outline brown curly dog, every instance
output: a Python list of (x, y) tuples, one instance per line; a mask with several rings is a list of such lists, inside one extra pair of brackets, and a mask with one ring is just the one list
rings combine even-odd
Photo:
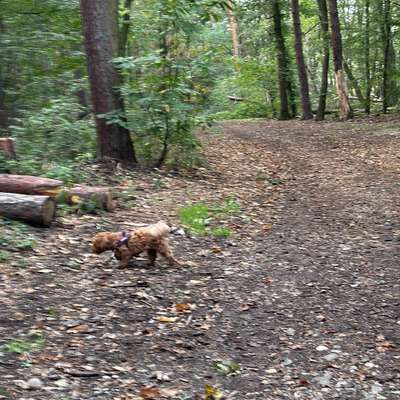
[(161, 221), (156, 224), (151, 225), (137, 229), (129, 233), (121, 232), (102, 232), (95, 235), (92, 239), (92, 250), (96, 255), (106, 251), (114, 251), (114, 255), (119, 261), (119, 267), (122, 268), (128, 266), (130, 259), (138, 255), (144, 251), (146, 251), (149, 258), (149, 264), (153, 266), (158, 253), (166, 258), (170, 265), (181, 265), (174, 257), (168, 242), (168, 235), (172, 230), (165, 222)]

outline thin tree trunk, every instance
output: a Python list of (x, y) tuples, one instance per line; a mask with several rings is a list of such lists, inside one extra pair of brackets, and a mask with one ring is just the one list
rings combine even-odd
[(364, 105), (365, 101), (361, 88), (358, 83), (356, 78), (354, 76), (350, 67), (346, 61), (344, 61), (343, 66), (344, 64), (344, 69), (352, 87), (353, 87), (356, 93), (358, 99), (361, 104)]
[(292, 0), (292, 12), (294, 32), (295, 47), (297, 66), (298, 73), (300, 86), (300, 96), (302, 107), (302, 119), (307, 120), (313, 118), (312, 110), (310, 101), (308, 80), (306, 67), (304, 58), (302, 40), (302, 35), (300, 19), (300, 15), (299, 4), (298, 0)]
[(393, 59), (394, 53), (392, 43), (391, 20), (391, 0), (384, 0), (383, 5), (383, 32), (384, 58), (383, 73), (382, 92), (382, 96), (383, 100), (382, 109), (383, 113), (387, 112), (389, 106), (392, 105), (392, 97), (393, 87), (391, 87), (392, 80), (390, 76), (392, 69)]
[(132, 0), (125, 0), (124, 6), (125, 10), (125, 12), (122, 19), (122, 24), (119, 33), (119, 37), (118, 56), (121, 57), (126, 57), (127, 55), (128, 43), (128, 37), (130, 25), (131, 11), (132, 4)]
[(370, 115), (371, 101), (371, 79), (370, 56), (370, 0), (365, 0), (365, 79), (366, 83), (365, 102), (365, 113)]
[(272, 13), (274, 29), (275, 41), (276, 49), (277, 53), (278, 71), (279, 90), (280, 96), (280, 105), (279, 120), (285, 120), (290, 119), (291, 115), (289, 109), (289, 101), (288, 96), (290, 92), (289, 75), (288, 61), (282, 27), (282, 18), (279, 0), (272, 0)]
[(83, 30), (84, 34), (88, 69), (93, 108), (96, 116), (97, 138), (97, 155), (99, 160), (112, 159), (124, 162), (135, 164), (136, 159), (129, 131), (119, 123), (109, 123), (105, 118), (98, 115), (119, 111), (123, 122), (124, 118), (123, 102), (117, 90), (121, 83), (119, 75), (112, 63), (112, 59), (117, 55), (118, 47), (117, 0), (81, 0), (81, 9)]
[(339, 101), (339, 112), (341, 120), (349, 120), (352, 116), (352, 112), (347, 92), (344, 70), (343, 69), (342, 43), (339, 19), (337, 5), (337, 0), (328, 0), (328, 7), (330, 19), (331, 31), (331, 40), (333, 55), (336, 85), (336, 89)]
[(321, 82), (319, 100), (318, 108), (315, 120), (321, 121), (324, 120), (325, 111), (326, 107), (326, 102), (328, 87), (328, 82), (329, 60), (330, 55), (329, 42), (329, 27), (327, 5), (326, 0), (317, 0), (318, 5), (319, 9), (319, 15), (321, 30), (323, 45), (323, 54), (322, 63)]
[[(8, 113), (6, 109), (6, 68), (4, 64), (4, 59), (0, 64), (0, 127), (7, 127), (8, 123)], [(5, 28), (2, 16), (0, 15), (0, 39), (2, 39), (1, 37), (5, 32)]]
[(240, 56), (239, 33), (239, 29), (237, 20), (233, 10), (233, 2), (229, 0), (229, 6), (227, 10), (228, 19), (229, 25), (229, 30), (231, 35), (232, 47), (233, 56), (235, 68), (238, 71), (240, 68), (239, 59), (240, 61)]

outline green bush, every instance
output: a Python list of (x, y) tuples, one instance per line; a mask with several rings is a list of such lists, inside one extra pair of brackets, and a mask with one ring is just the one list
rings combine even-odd
[[(216, 120), (248, 118), (260, 118), (270, 117), (275, 115), (275, 98), (277, 97), (275, 84), (272, 80), (275, 73), (275, 68), (274, 63), (259, 60), (255, 58), (248, 57), (240, 61), (240, 69), (230, 77), (222, 80), (217, 83), (211, 94), (211, 109), (213, 116)], [(229, 95), (244, 99), (242, 101), (234, 101), (229, 99)]]
[(92, 120), (85, 118), (81, 119), (80, 115), (84, 110), (72, 96), (65, 96), (58, 99), (50, 100), (49, 104), (36, 113), (26, 112), (20, 117), (14, 120), (14, 125), (10, 126), (10, 135), (16, 139), (18, 160), (8, 160), (0, 156), (0, 173), (12, 172), (19, 174), (42, 176), (61, 180), (68, 184), (84, 180), (78, 164), (84, 159), (93, 158), (95, 153), (95, 128)]
[(95, 149), (95, 130), (93, 120), (85, 118), (79, 118), (79, 116), (84, 110), (72, 96), (65, 96), (60, 98), (50, 100), (49, 104), (36, 113), (28, 112), (24, 113), (22, 117), (15, 119), (14, 125), (10, 126), (10, 135), (16, 139), (17, 152), (20, 157), (35, 159), (47, 162), (65, 160), (70, 160), (84, 153), (94, 153)]

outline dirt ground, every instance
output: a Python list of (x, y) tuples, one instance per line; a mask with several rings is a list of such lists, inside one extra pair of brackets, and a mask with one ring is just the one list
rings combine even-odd
[[(12, 259), (0, 261), (0, 399), (70, 400), (75, 399), (129, 400), (138, 399), (230, 399), (241, 400), (314, 399), (367, 400), (400, 399), (400, 120), (392, 117), (339, 123), (257, 121), (225, 123), (220, 132), (203, 136), (208, 166), (191, 173), (156, 172), (125, 174), (123, 170), (108, 179), (120, 190), (133, 189), (136, 199), (123, 201), (115, 212), (98, 215), (64, 216), (50, 229), (29, 228), (29, 233), (37, 237), (34, 249), (12, 254)], [(240, 204), (240, 211), (219, 216), (210, 221), (210, 225), (228, 227), (233, 233), (227, 238), (194, 235), (188, 232), (172, 235), (171, 244), (183, 267), (170, 267), (161, 259), (154, 268), (146, 267), (146, 259), (138, 259), (129, 269), (119, 270), (110, 254), (98, 255), (90, 254), (89, 237), (99, 230), (127, 230), (163, 219), (179, 226), (178, 210), (185, 205), (202, 202), (212, 207), (228, 200)]]

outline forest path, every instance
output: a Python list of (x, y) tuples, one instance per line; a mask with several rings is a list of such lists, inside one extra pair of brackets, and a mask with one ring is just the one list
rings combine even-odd
[[(400, 240), (399, 203), (400, 125), (398, 120), (382, 119), (344, 123), (284, 122), (273, 121), (224, 123), (221, 133), (204, 137), (209, 166), (191, 174), (158, 173), (125, 175), (122, 170), (112, 183), (121, 190), (134, 187), (136, 198), (133, 207), (128, 201), (114, 213), (99, 216), (65, 217), (49, 231), (33, 229), (41, 245), (23, 257), (30, 267), (24, 269), (4, 262), (0, 299), (2, 305), (0, 346), (18, 340), (35, 343), (28, 333), (34, 328), (41, 342), (21, 355), (0, 348), (0, 398), (59, 399), (140, 399), (144, 398), (213, 399), (204, 395), (204, 386), (218, 399), (222, 392), (230, 399), (270, 400), (281, 399), (398, 399), (400, 392)], [(211, 228), (229, 227), (234, 233), (227, 239), (193, 235), (171, 236), (171, 243), (177, 256), (186, 265), (181, 268), (168, 268), (162, 260), (151, 270), (139, 259), (131, 269), (117, 270), (111, 255), (97, 256), (89, 253), (88, 238), (98, 230), (132, 229), (139, 223), (151, 223), (163, 218), (177, 225), (179, 209), (184, 205), (202, 202), (212, 208), (221, 207), (229, 200), (240, 205), (240, 212), (216, 214), (210, 221)], [(41, 378), (41, 387), (28, 393), (23, 388), (31, 377)]]

